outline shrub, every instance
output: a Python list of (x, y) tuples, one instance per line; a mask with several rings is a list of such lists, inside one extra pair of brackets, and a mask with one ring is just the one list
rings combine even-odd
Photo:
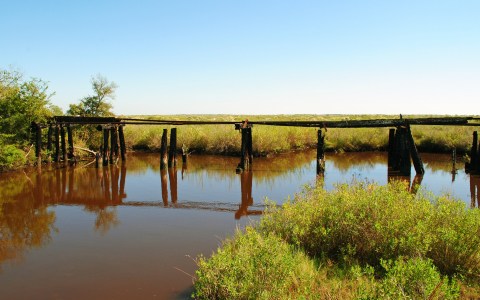
[(13, 145), (0, 145), (0, 170), (3, 169), (10, 169), (17, 168), (24, 165), (26, 162), (25, 156), (24, 152)]
[(208, 260), (201, 256), (198, 262), (199, 269), (196, 273), (195, 292), (193, 296), (199, 299), (297, 299), (304, 295), (311, 294), (315, 284), (315, 271), (314, 264), (303, 254), (273, 235), (263, 235), (251, 228), (247, 228), (245, 233), (237, 232), (234, 238), (224, 242), (222, 247)]

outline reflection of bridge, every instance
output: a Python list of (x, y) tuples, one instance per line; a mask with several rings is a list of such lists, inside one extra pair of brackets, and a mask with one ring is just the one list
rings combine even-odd
[[(211, 202), (201, 202), (183, 201), (178, 204), (177, 171), (176, 167), (165, 170), (160, 170), (160, 175), (162, 202), (130, 201), (123, 201), (128, 197), (125, 191), (127, 168), (123, 163), (118, 166), (113, 164), (101, 169), (93, 168), (69, 167), (57, 168), (47, 172), (34, 173), (33, 183), (35, 181), (34, 194), (35, 201), (44, 205), (54, 204), (71, 205), (84, 205), (88, 207), (96, 207), (101, 209), (111, 206), (138, 206), (165, 207), (179, 209), (193, 209), (230, 212), (234, 212), (236, 219), (249, 215), (261, 215), (263, 210), (263, 205), (254, 205), (252, 196), (252, 171), (240, 173), (241, 195), (240, 205), (231, 203)], [(185, 165), (182, 170), (182, 174), (187, 170)], [(255, 210), (248, 209), (253, 206)]]

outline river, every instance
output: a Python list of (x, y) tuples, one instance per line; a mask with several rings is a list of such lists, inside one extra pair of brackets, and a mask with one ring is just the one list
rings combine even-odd
[[(301, 191), (304, 185), (321, 184), (329, 191), (337, 184), (365, 180), (386, 184), (390, 180), (403, 180), (410, 183), (420, 183), (420, 188), (438, 195), (447, 193), (473, 207), (480, 205), (480, 177), (464, 174), (462, 162), (457, 163), (458, 170), (452, 174), (452, 163), (449, 155), (422, 154), (426, 172), (423, 177), (393, 178), (387, 175), (387, 153), (327, 153), (325, 174), (320, 178), (316, 176), (315, 152), (307, 151), (254, 159), (251, 171), (240, 174), (234, 172), (240, 158), (202, 155), (192, 155), (186, 166), (180, 161), (175, 169), (160, 171), (158, 154), (131, 154), (126, 163), (97, 168), (92, 164), (81, 163), (75, 167), (54, 165), (0, 174), (0, 298), (8, 299), (188, 299), (192, 291), (192, 277), (196, 269), (195, 258), (200, 254), (208, 256), (221, 244), (221, 240), (233, 234), (235, 230), (259, 219), (263, 210), (266, 197), (279, 205)], [(415, 184), (410, 189), (416, 191)]]

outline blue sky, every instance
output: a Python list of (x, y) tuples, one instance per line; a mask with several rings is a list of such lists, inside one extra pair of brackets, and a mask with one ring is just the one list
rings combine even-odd
[(380, 114), (480, 114), (480, 1), (420, 1), (352, 1), (143, 1), (4, 1), (0, 11), (0, 23), (2, 30), (0, 53), (0, 69), (17, 68), (28, 77), (37, 77), (49, 82), (50, 91), (56, 93), (51, 101), (64, 109), (91, 93), (90, 78), (100, 73), (118, 85), (114, 107), (115, 114), (185, 114), (202, 113), (249, 114), (326, 114), (337, 113)]

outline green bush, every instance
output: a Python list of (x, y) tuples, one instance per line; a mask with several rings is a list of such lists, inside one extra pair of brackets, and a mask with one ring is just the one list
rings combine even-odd
[(0, 170), (3, 170), (17, 168), (23, 166), (26, 162), (25, 153), (21, 150), (17, 148), (13, 145), (0, 145)]
[(458, 284), (455, 280), (449, 280), (446, 276), (442, 277), (433, 264), (431, 260), (418, 258), (410, 259), (407, 260), (400, 258), (394, 261), (388, 260), (382, 260), (381, 264), (386, 269), (386, 274), (377, 291), (377, 297), (381, 299), (459, 299), (460, 293), (460, 288)]
[(312, 294), (315, 284), (315, 270), (313, 262), (303, 254), (274, 235), (263, 235), (251, 228), (247, 228), (245, 233), (237, 232), (234, 238), (224, 242), (222, 247), (208, 260), (201, 256), (198, 262), (199, 268), (196, 273), (195, 290), (194, 297), (198, 299), (295, 299)]

